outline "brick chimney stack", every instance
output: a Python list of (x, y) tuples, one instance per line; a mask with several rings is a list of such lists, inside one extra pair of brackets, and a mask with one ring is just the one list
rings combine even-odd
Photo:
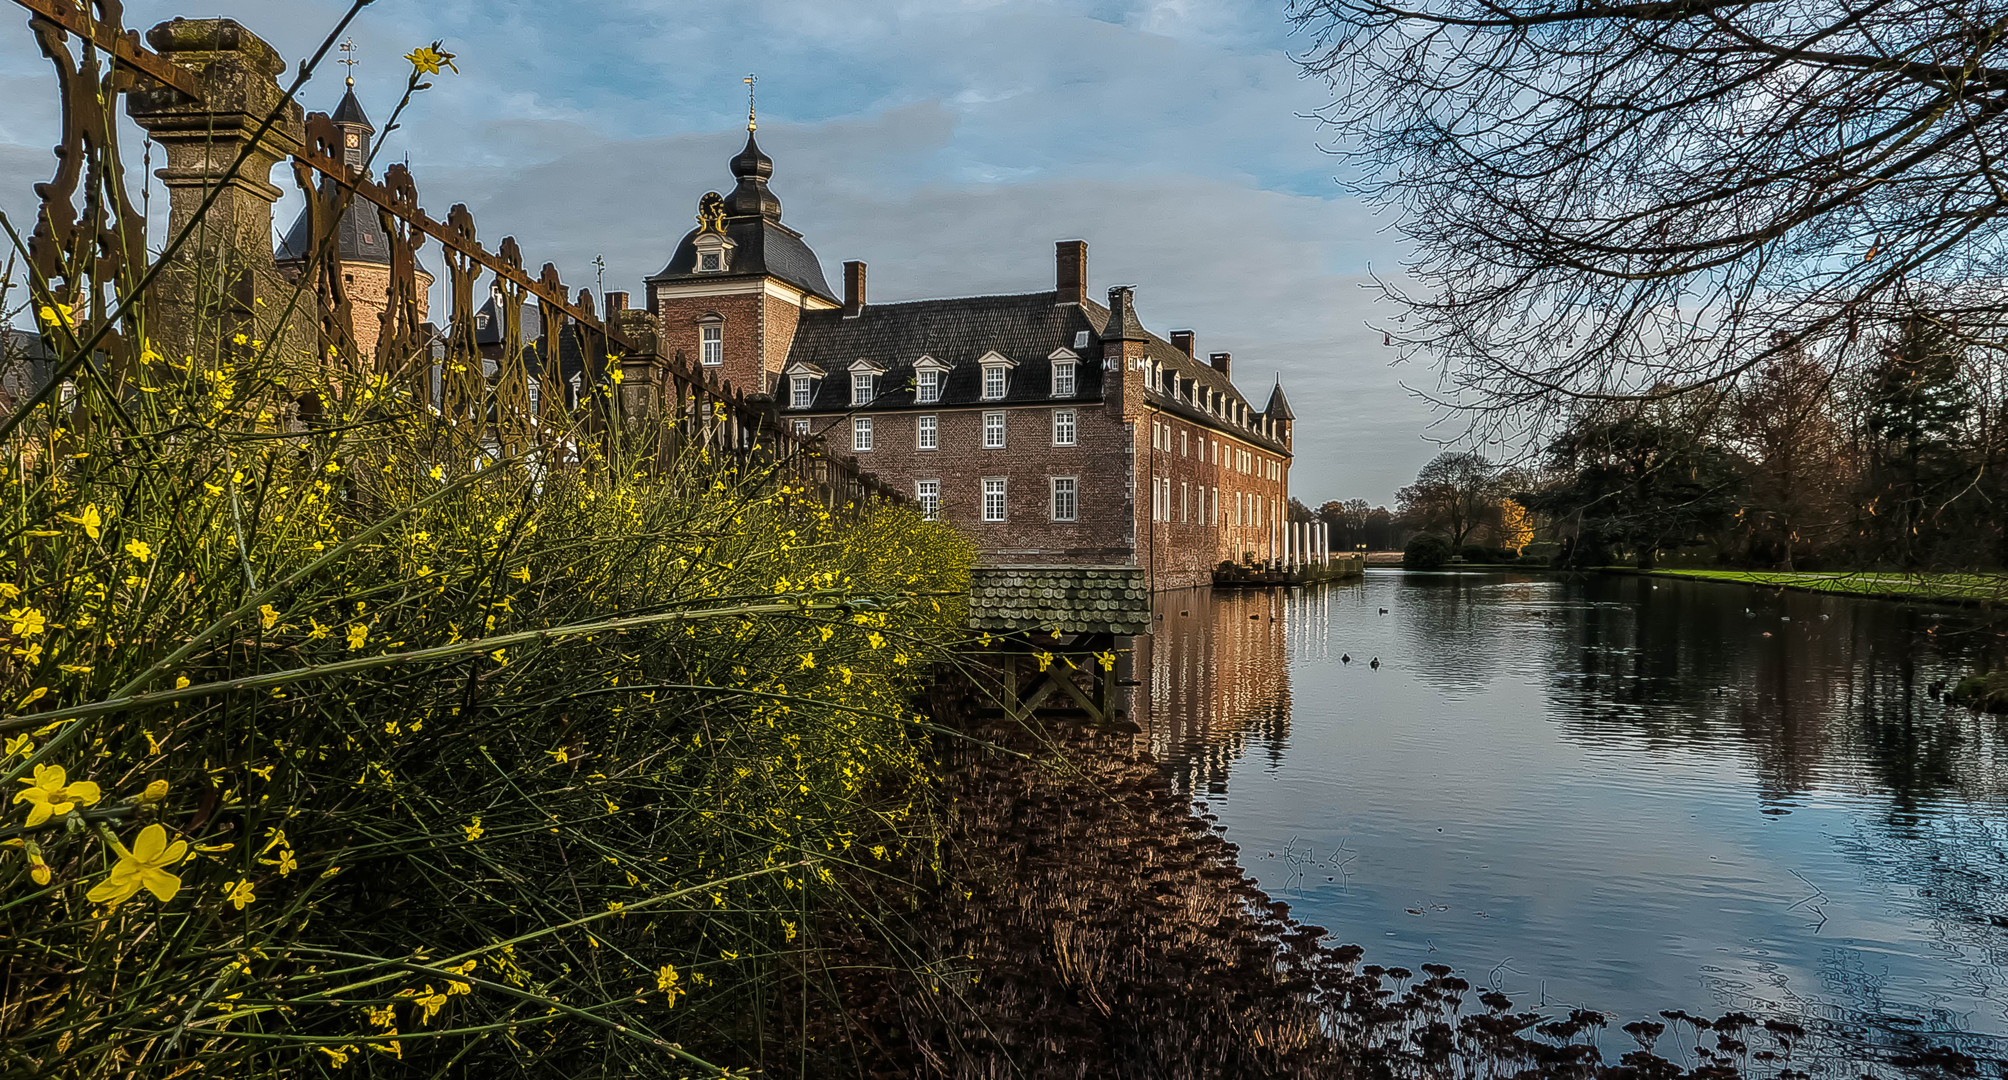
[(1194, 331), (1187, 329), (1185, 330), (1171, 330), (1170, 335), (1171, 343), (1189, 357), (1194, 357)]
[(605, 294), (605, 303), (608, 322), (628, 308), (629, 294), (624, 291), (610, 291)]
[(1087, 243), (1081, 240), (1064, 240), (1056, 243), (1056, 281), (1057, 303), (1063, 305), (1081, 305), (1086, 301)]
[(856, 260), (844, 262), (844, 292), (843, 317), (852, 318), (860, 315), (866, 304), (866, 263)]
[(1225, 352), (1216, 352), (1209, 355), (1210, 365), (1224, 376), (1229, 375), (1231, 362), (1231, 353)]

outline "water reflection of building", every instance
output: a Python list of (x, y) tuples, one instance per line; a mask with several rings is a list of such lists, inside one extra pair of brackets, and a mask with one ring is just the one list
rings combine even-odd
[(1251, 739), (1265, 745), (1271, 758), (1279, 757), (1288, 737), (1290, 706), (1289, 658), (1294, 651), (1321, 649), (1323, 620), (1305, 618), (1305, 609), (1320, 594), (1315, 590), (1227, 590), (1196, 589), (1157, 594), (1153, 634), (1134, 639), (1135, 712), (1152, 755), (1171, 767), (1178, 790), (1224, 792), (1228, 767), (1241, 756)]

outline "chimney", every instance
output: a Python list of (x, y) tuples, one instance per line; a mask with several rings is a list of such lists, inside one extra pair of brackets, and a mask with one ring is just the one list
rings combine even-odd
[(627, 309), (628, 305), (629, 294), (624, 291), (612, 291), (605, 294), (606, 317), (611, 320), (614, 316)]
[(1064, 240), (1056, 243), (1056, 279), (1057, 303), (1063, 305), (1082, 305), (1087, 297), (1086, 286), (1087, 243), (1081, 240)]
[(1188, 330), (1171, 330), (1170, 335), (1171, 343), (1185, 354), (1189, 358), (1194, 356), (1194, 331)]
[(859, 316), (866, 305), (866, 263), (856, 260), (844, 262), (844, 292), (843, 317), (850, 318)]
[(1231, 353), (1225, 352), (1210, 353), (1209, 359), (1210, 365), (1224, 376), (1230, 374)]

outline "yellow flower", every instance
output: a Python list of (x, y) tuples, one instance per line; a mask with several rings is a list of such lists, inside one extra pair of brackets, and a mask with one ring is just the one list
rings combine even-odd
[(443, 1007), (450, 1000), (447, 994), (434, 992), (431, 986), (427, 985), (423, 996), (417, 997), (416, 1002), (423, 1010), (422, 1023), (429, 1022)]
[(66, 772), (61, 766), (37, 764), (33, 779), (22, 779), (28, 788), (15, 794), (14, 803), (27, 802), (32, 805), (26, 825), (32, 828), (50, 819), (68, 814), (80, 803), (87, 806), (97, 803), (101, 797), (98, 785), (89, 781), (67, 783)]
[(490, 654), (492, 659), (499, 665), (506, 665), (507, 662), (506, 649), (496, 649)]
[(443, 42), (435, 41), (430, 45), (419, 48), (404, 57), (414, 66), (414, 75), (435, 75), (440, 74), (442, 66), (459, 73), (453, 62), (457, 55), (443, 52), (440, 47)]
[(337, 1069), (342, 1068), (347, 1062), (354, 1047), (350, 1045), (339, 1047), (320, 1046), (316, 1048), (330, 1057), (332, 1066)]
[(309, 635), (309, 640), (317, 640), (326, 638), (329, 633), (329, 628), (320, 624), (310, 616), (309, 621), (310, 626)]
[(110, 874), (86, 895), (90, 901), (115, 905), (121, 903), (144, 887), (163, 903), (172, 900), (181, 886), (180, 878), (164, 869), (183, 859), (189, 846), (185, 840), (176, 840), (170, 846), (164, 827), (156, 823), (142, 829), (130, 851), (113, 840), (113, 845), (119, 857)]
[(223, 884), (222, 889), (226, 898), (237, 910), (241, 910), (249, 904), (256, 900), (253, 890), (253, 884), (247, 879), (241, 879), (235, 882)]
[(436, 480), (444, 480), (444, 470), (442, 465), (435, 464), (431, 469), (429, 474), (430, 478)]
[(144, 541), (135, 539), (128, 542), (124, 548), (127, 554), (139, 562), (144, 563), (150, 560), (153, 554), (149, 545)]
[(33, 690), (28, 694), (18, 703), (17, 708), (23, 708), (39, 700), (48, 693), (49, 688), (45, 686)]
[(519, 567), (509, 575), (521, 582), (528, 583), (531, 579), (531, 573), (527, 565)]
[(65, 327), (73, 325), (73, 307), (59, 302), (52, 306), (43, 304), (38, 310), (38, 314), (42, 322), (52, 327), (60, 325)]
[(150, 804), (157, 803), (164, 799), (169, 789), (169, 782), (163, 779), (156, 779), (149, 783), (137, 800), (140, 804)]
[(185, 676), (178, 676), (175, 685), (175, 690), (184, 689), (191, 685), (189, 678)]
[(262, 629), (271, 630), (278, 621), (281, 612), (268, 603), (261, 606), (259, 610)]
[(39, 636), (46, 632), (47, 621), (43, 613), (34, 608), (23, 607), (14, 609), (8, 612), (6, 617), (10, 622), (10, 630), (13, 635), (21, 637), (30, 637)]
[(554, 764), (563, 764), (568, 763), (569, 759), (567, 751), (561, 747), (560, 749), (546, 752), (554, 758)]
[(366, 624), (354, 624), (347, 630), (347, 645), (350, 650), (357, 650), (363, 647), (367, 640), (369, 631)]
[(81, 525), (88, 536), (92, 539), (97, 539), (101, 538), (102, 519), (95, 504), (88, 504), (80, 515), (60, 515), (62, 520)]
[(667, 995), (669, 1007), (673, 1007), (677, 996), (684, 992), (677, 989), (679, 974), (672, 965), (664, 964), (656, 973), (656, 988)]
[(471, 823), (462, 827), (467, 841), (472, 842), (477, 840), (485, 833), (480, 816), (476, 816), (472, 819)]
[(10, 759), (16, 756), (27, 756), (33, 749), (32, 737), (26, 733), (5, 740), (4, 753), (0, 753), (0, 760)]

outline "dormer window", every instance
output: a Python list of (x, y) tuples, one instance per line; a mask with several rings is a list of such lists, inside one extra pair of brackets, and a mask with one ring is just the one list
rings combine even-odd
[(940, 402), (948, 373), (948, 365), (930, 356), (923, 355), (914, 362), (916, 403), (928, 404)]
[(732, 244), (722, 234), (705, 232), (698, 235), (692, 242), (696, 252), (696, 270), (700, 273), (718, 273), (729, 269)]
[(700, 256), (700, 270), (704, 272), (718, 272), (723, 270), (722, 252), (702, 252)]
[(1074, 343), (1074, 348), (1078, 350), (1087, 348), (1090, 340), (1090, 332), (1086, 330), (1078, 330), (1075, 336)]
[(877, 373), (869, 371), (855, 371), (852, 375), (852, 392), (851, 403), (854, 406), (870, 404), (877, 397)]
[(999, 353), (992, 351), (984, 355), (979, 361), (982, 372), (982, 400), (1000, 400), (1006, 396), (1009, 386), (1009, 370), (1016, 366), (1013, 361)]
[(811, 406), (813, 394), (812, 381), (809, 375), (804, 374), (791, 377), (790, 397), (791, 408), (798, 409), (806, 409)]
[(1078, 354), (1063, 348), (1054, 350), (1047, 359), (1051, 362), (1051, 396), (1058, 398), (1074, 397), (1077, 391)]

